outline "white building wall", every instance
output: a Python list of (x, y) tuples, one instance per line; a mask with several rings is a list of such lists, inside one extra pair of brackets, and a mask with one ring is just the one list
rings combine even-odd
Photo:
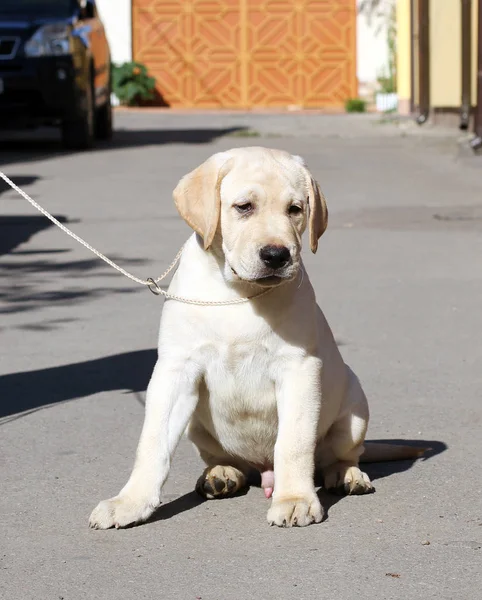
[[(385, 19), (385, 13), (395, 1), (392, 0), (382, 0), (378, 12), (369, 20), (366, 15), (358, 13), (357, 18), (357, 76), (360, 84), (374, 84), (378, 76), (387, 71), (388, 61), (387, 30)], [(360, 5), (361, 0), (357, 0), (357, 5)]]
[(97, 7), (105, 28), (111, 52), (112, 60), (115, 64), (126, 62), (132, 60), (132, 38), (131, 15), (131, 0), (96, 0)]

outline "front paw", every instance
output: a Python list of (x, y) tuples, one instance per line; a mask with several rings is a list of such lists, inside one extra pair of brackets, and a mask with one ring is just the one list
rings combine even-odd
[(302, 527), (315, 523), (321, 522), (324, 514), (323, 509), (317, 496), (313, 493), (312, 495), (295, 497), (289, 497), (287, 496), (273, 499), (272, 504), (268, 512), (267, 518), (270, 525), (276, 525), (282, 527), (291, 527), (295, 526)]
[(108, 529), (112, 527), (119, 528), (147, 520), (158, 507), (159, 502), (151, 502), (143, 500), (135, 500), (126, 496), (118, 496), (100, 502), (91, 514), (89, 521), (89, 527), (96, 529)]

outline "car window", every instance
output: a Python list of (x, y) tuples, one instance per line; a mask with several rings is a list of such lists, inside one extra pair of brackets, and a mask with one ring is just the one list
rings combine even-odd
[(78, 5), (77, 0), (0, 0), (0, 17), (5, 16), (9, 17), (14, 16), (32, 18), (66, 18), (70, 16)]

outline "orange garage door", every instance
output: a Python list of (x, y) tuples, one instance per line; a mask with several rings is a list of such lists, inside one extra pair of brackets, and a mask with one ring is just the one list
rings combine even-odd
[(308, 107), (340, 107), (346, 98), (356, 96), (356, 50), (355, 46), (356, 16), (355, 0), (177, 0), (133, 0), (133, 49), (134, 59), (145, 64), (156, 79), (158, 90), (168, 105), (176, 107), (220, 107), (233, 108), (297, 106)]

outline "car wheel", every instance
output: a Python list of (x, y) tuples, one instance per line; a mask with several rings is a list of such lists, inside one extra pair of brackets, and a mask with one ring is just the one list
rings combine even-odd
[(64, 147), (70, 149), (84, 150), (92, 147), (94, 138), (95, 118), (93, 89), (91, 84), (86, 90), (85, 103), (81, 116), (73, 120), (67, 120), (62, 123), (62, 139)]
[(95, 135), (97, 139), (104, 140), (109, 140), (112, 138), (113, 130), (113, 121), (111, 100), (109, 92), (106, 103), (97, 110), (95, 120)]

